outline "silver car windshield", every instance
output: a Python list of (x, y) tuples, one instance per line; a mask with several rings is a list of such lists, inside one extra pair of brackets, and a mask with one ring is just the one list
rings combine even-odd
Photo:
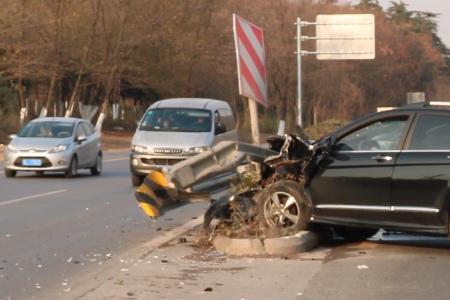
[(139, 130), (150, 131), (165, 131), (188, 132), (210, 132), (212, 128), (212, 119), (210, 110), (181, 108), (156, 108), (148, 111), (144, 117)]
[(28, 124), (23, 128), (22, 128), (18, 134), (19, 137), (38, 138), (66, 138), (72, 136), (74, 128), (74, 123), (69, 122), (53, 121), (41, 121), (37, 122), (32, 122)]

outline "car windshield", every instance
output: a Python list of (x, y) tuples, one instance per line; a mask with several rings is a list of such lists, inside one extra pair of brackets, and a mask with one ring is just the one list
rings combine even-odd
[(163, 131), (186, 132), (210, 132), (212, 128), (211, 113), (210, 111), (201, 109), (173, 108), (156, 108), (148, 111), (145, 115), (140, 126), (140, 130), (149, 131)]
[(74, 127), (74, 123), (69, 122), (53, 121), (40, 121), (38, 122), (32, 122), (26, 125), (18, 134), (19, 137), (40, 138), (66, 138), (72, 136), (73, 131)]

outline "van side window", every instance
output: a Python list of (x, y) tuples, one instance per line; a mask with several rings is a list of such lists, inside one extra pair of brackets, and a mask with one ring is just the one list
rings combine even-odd
[(215, 134), (221, 134), (227, 132), (227, 129), (225, 123), (223, 122), (224, 120), (223, 116), (221, 116), (220, 110), (216, 110), (214, 114), (215, 126)]

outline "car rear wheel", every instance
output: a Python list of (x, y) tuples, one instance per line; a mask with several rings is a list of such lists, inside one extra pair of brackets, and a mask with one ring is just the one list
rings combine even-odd
[(142, 183), (144, 179), (144, 177), (133, 173), (131, 175), (131, 179), (133, 186), (140, 186)]
[(96, 159), (96, 161), (95, 166), (91, 167), (90, 170), (91, 174), (95, 176), (100, 175), (102, 171), (102, 155), (99, 153)]
[(371, 237), (376, 234), (379, 230), (380, 229), (366, 228), (347, 227), (343, 226), (335, 226), (334, 229), (337, 234), (343, 238), (348, 241), (363, 241)]
[(77, 175), (78, 165), (77, 157), (75, 156), (73, 156), (71, 160), (71, 162), (68, 169), (66, 170), (64, 175), (65, 175), (66, 178), (72, 178), (76, 176)]
[(18, 171), (6, 169), (4, 171), (6, 177), (11, 178), (16, 176), (17, 172)]
[(264, 191), (258, 200), (258, 204), (261, 220), (264, 226), (286, 233), (297, 232), (308, 228), (311, 211), (305, 200), (303, 193), (303, 188), (298, 182), (287, 180), (282, 180), (277, 182)]

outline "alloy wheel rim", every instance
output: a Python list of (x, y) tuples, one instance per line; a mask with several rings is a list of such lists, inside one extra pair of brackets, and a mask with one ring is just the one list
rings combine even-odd
[(293, 196), (288, 193), (284, 192), (273, 192), (270, 196), (264, 203), (264, 216), (266, 223), (273, 227), (288, 228), (296, 226), (300, 221), (300, 217), (301, 211), (299, 205)]

